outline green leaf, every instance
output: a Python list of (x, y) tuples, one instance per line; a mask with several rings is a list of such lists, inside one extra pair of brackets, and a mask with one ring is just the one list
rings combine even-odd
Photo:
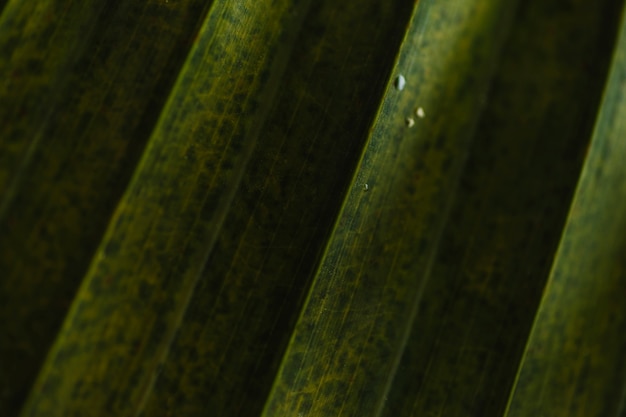
[(14, 1), (7, 5), (0, 19), (0, 281), (0, 415), (15, 415), (27, 395), (65, 316), (116, 205), (125, 188), (157, 118), (189, 50), (208, 6), (203, 0), (176, 2), (176, 7), (162, 3), (80, 1)]
[(131, 181), (119, 203), (34, 388), (22, 415), (87, 415), (105, 412), (117, 415), (134, 415), (140, 412), (151, 389), (157, 370), (165, 359), (174, 335), (226, 215), (238, 183), (277, 87), (292, 45), (293, 15), (306, 12), (306, 5), (285, 1), (281, 3), (259, 2), (225, 2), (213, 4), (165, 105)]
[[(572, 8), (557, 8), (545, 1), (532, 1), (520, 7), (502, 53), (468, 159), (429, 279), (424, 288), (418, 311), (382, 415), (395, 417), (416, 415), (477, 416), (502, 416), (563, 228), (592, 129), (605, 79), (619, 15), (614, 2), (593, 3), (579, 2)], [(551, 416), (555, 413), (536, 410), (530, 416)], [(586, 27), (585, 36), (572, 46), (582, 27)], [(536, 400), (528, 396), (527, 404), (536, 404)]]
[[(498, 2), (481, 1), (422, 2), (417, 5), (394, 68), (394, 76), (403, 75), (407, 86), (399, 92), (390, 84), (374, 121), (368, 142), (316, 275), (306, 303), (294, 331), (263, 416), (302, 415), (378, 415), (382, 410), (416, 311), (417, 303), (428, 276), (471, 139), (503, 37), (511, 16), (511, 9)], [(414, 120), (414, 126), (405, 124), (405, 117)]]
[[(620, 415), (623, 390), (623, 322), (622, 213), (626, 199), (622, 166), (624, 39), (614, 44), (623, 1), (539, 0), (504, 2), (492, 0), (400, 1), (269, 0), (29, 1), (0, 2), (0, 416), (47, 416), (453, 416)], [(610, 60), (615, 52), (609, 82), (605, 86)]]
[(626, 85), (626, 21), (623, 21), (608, 81), (587, 157), (548, 282), (541, 301), (508, 404), (507, 417), (535, 415), (566, 416), (582, 416), (599, 415), (616, 416), (624, 414), (625, 364), (623, 356), (626, 346), (626, 311), (624, 301), (624, 290), (626, 286), (626, 210), (626, 166), (623, 161), (626, 156)]

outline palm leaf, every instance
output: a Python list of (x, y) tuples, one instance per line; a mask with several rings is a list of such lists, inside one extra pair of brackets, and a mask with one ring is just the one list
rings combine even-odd
[(8, 416), (379, 416), (460, 415), (465, 416), (620, 415), (622, 406), (623, 288), (621, 213), (624, 205), (623, 124), (624, 29), (617, 37), (624, 2), (435, 0), (385, 2), (176, 0), (112, 2), (13, 1), (0, 4), (0, 412)]

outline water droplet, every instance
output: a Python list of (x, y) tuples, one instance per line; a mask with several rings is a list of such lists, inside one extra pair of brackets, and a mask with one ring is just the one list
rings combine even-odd
[(418, 107), (415, 112), (416, 116), (420, 117), (418, 118), (423, 118), (425, 117), (425, 113), (422, 107)]
[(398, 91), (402, 91), (404, 88), (406, 84), (406, 80), (403, 75), (398, 75), (395, 80), (395, 82), (394, 84), (396, 88)]
[(368, 191), (369, 189), (369, 187), (367, 183), (363, 185), (363, 191)]
[(415, 122), (413, 118), (411, 117), (407, 117), (405, 120), (406, 125), (410, 128), (414, 126)]

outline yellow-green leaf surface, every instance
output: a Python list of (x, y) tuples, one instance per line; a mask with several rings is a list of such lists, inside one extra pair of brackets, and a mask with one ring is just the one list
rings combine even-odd
[(293, 31), (306, 10), (306, 3), (250, 2), (217, 2), (213, 4), (152, 135), (132, 180), (119, 204), (106, 234), (74, 300), (73, 304), (22, 415), (135, 415), (139, 413), (150, 390), (159, 364), (165, 359), (173, 336), (204, 263), (218, 233), (243, 170), (279, 81), (292, 45)]
[(0, 415), (13, 415), (24, 400), (58, 331), (118, 200), (125, 188), (157, 117), (192, 43), (208, 3), (194, 0), (172, 4), (161, 2), (119, 2), (13, 1), (6, 9), (0, 20), (0, 173), (0, 330)]
[[(373, 124), (368, 142), (316, 275), (306, 303), (294, 331), (265, 410), (264, 416), (285, 416), (376, 415), (382, 408), (414, 315), (416, 305), (439, 242), (440, 233), (485, 95), (488, 83), (512, 10), (501, 3), (481, 1), (421, 2), (417, 5), (400, 52), (394, 75), (403, 75), (407, 83), (402, 92), (390, 84)], [(408, 117), (415, 125), (404, 123)]]
[(625, 304), (626, 282), (626, 135), (626, 22), (623, 20), (609, 79), (587, 158), (548, 282), (534, 323), (508, 407), (507, 417), (531, 416), (622, 416), (626, 410), (625, 394), (626, 386), (626, 311)]
[(615, 43), (624, 1), (540, 0), (395, 0), (134, 0), (122, 1), (0, 0), (0, 415), (9, 417), (192, 416), (248, 417), (407, 416), (620, 416), (623, 412), (623, 254), (625, 192), (623, 167), (625, 39)]
[[(163, 369), (145, 408), (145, 415), (260, 415), (294, 323), (352, 173), (381, 97), (413, 6), (411, 1), (384, 3), (372, 0), (347, 3), (338, 8), (335, 0), (316, 1), (306, 17), (281, 82), (279, 94), (261, 134), (214, 248), (208, 259)], [(395, 119), (404, 130), (402, 117)]]
[[(360, 141), (351, 137), (363, 137), (369, 122), (368, 111), (376, 105), (402, 32), (394, 16), (408, 18), (410, 7), (381, 8), (374, 3), (356, 6), (338, 14), (328, 3), (316, 7), (309, 15), (297, 43), (306, 53), (294, 52), (289, 74), (283, 76), (287, 94), (281, 96), (267, 125), (268, 136), (261, 138), (251, 164), (250, 173), (245, 175), (242, 191), (231, 204), (232, 217), (222, 233), (216, 255), (211, 255), (186, 319), (175, 342), (174, 349), (162, 369), (157, 388), (166, 383), (181, 384), (179, 389), (152, 396), (150, 406), (157, 412), (173, 409), (177, 412), (197, 412), (201, 409), (233, 413), (240, 406), (262, 408), (262, 397), (253, 398), (248, 392), (248, 401), (233, 404), (233, 389), (243, 389), (236, 384), (253, 384), (261, 390), (272, 381), (258, 381), (236, 371), (242, 367), (252, 367), (265, 361), (265, 356), (255, 357), (251, 352), (266, 356), (268, 361), (278, 362), (280, 333), (271, 333), (278, 324), (284, 328), (287, 323), (279, 323), (281, 310), (269, 308), (279, 300), (284, 303), (284, 294), (293, 295), (284, 283), (294, 272), (306, 278), (306, 268), (310, 268), (320, 244), (313, 245), (307, 254), (295, 254), (293, 250), (323, 237), (330, 223), (319, 225), (320, 220), (313, 211), (305, 218), (299, 208), (277, 223), (278, 212), (269, 211), (278, 199), (296, 206), (309, 207), (313, 196), (317, 212), (327, 218), (337, 210), (336, 203), (329, 199), (339, 195), (345, 186), (341, 174), (354, 165)], [(340, 175), (331, 175), (326, 180), (316, 181), (311, 171), (325, 157)], [(280, 270), (263, 270), (264, 256), (283, 260)], [(287, 134), (294, 131), (304, 135), (310, 131), (310, 140), (290, 143), (285, 142)], [(226, 354), (233, 357), (222, 366), (236, 367), (222, 380), (221, 367), (215, 367)], [(364, 109), (357, 117), (345, 111), (345, 105), (353, 102)], [(276, 336), (266, 354), (259, 346), (269, 333)], [(372, 28), (364, 22), (376, 22), (378, 37), (374, 42), (364, 34), (372, 34)], [(293, 285), (294, 301), (304, 288), (301, 282)], [(207, 406), (203, 389), (217, 391)], [(186, 354), (178, 366), (176, 360), (180, 348)], [(268, 171), (272, 176), (259, 177), (254, 170)], [(371, 77), (379, 77), (378, 86), (371, 84)], [(347, 139), (343, 145), (335, 139), (339, 135)], [(160, 216), (158, 222), (178, 221)], [(220, 294), (219, 304), (208, 310)], [(150, 349), (159, 340), (146, 342)], [(206, 156), (192, 155), (196, 159), (207, 160)], [(252, 308), (256, 308), (249, 318), (245, 313)], [(127, 229), (138, 227), (133, 223), (128, 223)], [(155, 338), (163, 337), (159, 327)], [(239, 338), (235, 344), (228, 341), (233, 337)], [(293, 90), (303, 92), (293, 98)], [(389, 59), (379, 59), (391, 52)], [(245, 225), (243, 238), (238, 236)], [(153, 235), (151, 241), (158, 240), (158, 235)], [(148, 400), (148, 391), (141, 401)], [(105, 250), (107, 261), (111, 255)], [(249, 279), (263, 272), (263, 276)], [(193, 378), (193, 384), (186, 379)]]
[[(434, 415), (453, 416), (500, 416), (503, 412), (563, 227), (598, 108), (618, 24), (619, 8), (611, 1), (575, 1), (567, 8), (555, 8), (543, 0), (528, 0), (519, 8), (495, 75), (485, 110), (481, 118), (471, 150), (431, 274), (425, 286), (418, 311), (383, 414), (389, 417)], [(584, 38), (579, 35), (581, 26), (586, 28)], [(578, 37), (575, 47), (570, 42)]]

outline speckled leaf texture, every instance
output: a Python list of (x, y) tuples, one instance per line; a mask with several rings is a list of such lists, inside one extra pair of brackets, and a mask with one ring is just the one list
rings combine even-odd
[(0, 416), (5, 417), (457, 417), (620, 417), (626, 415), (626, 25), (623, 0), (126, 0), (0, 0)]

